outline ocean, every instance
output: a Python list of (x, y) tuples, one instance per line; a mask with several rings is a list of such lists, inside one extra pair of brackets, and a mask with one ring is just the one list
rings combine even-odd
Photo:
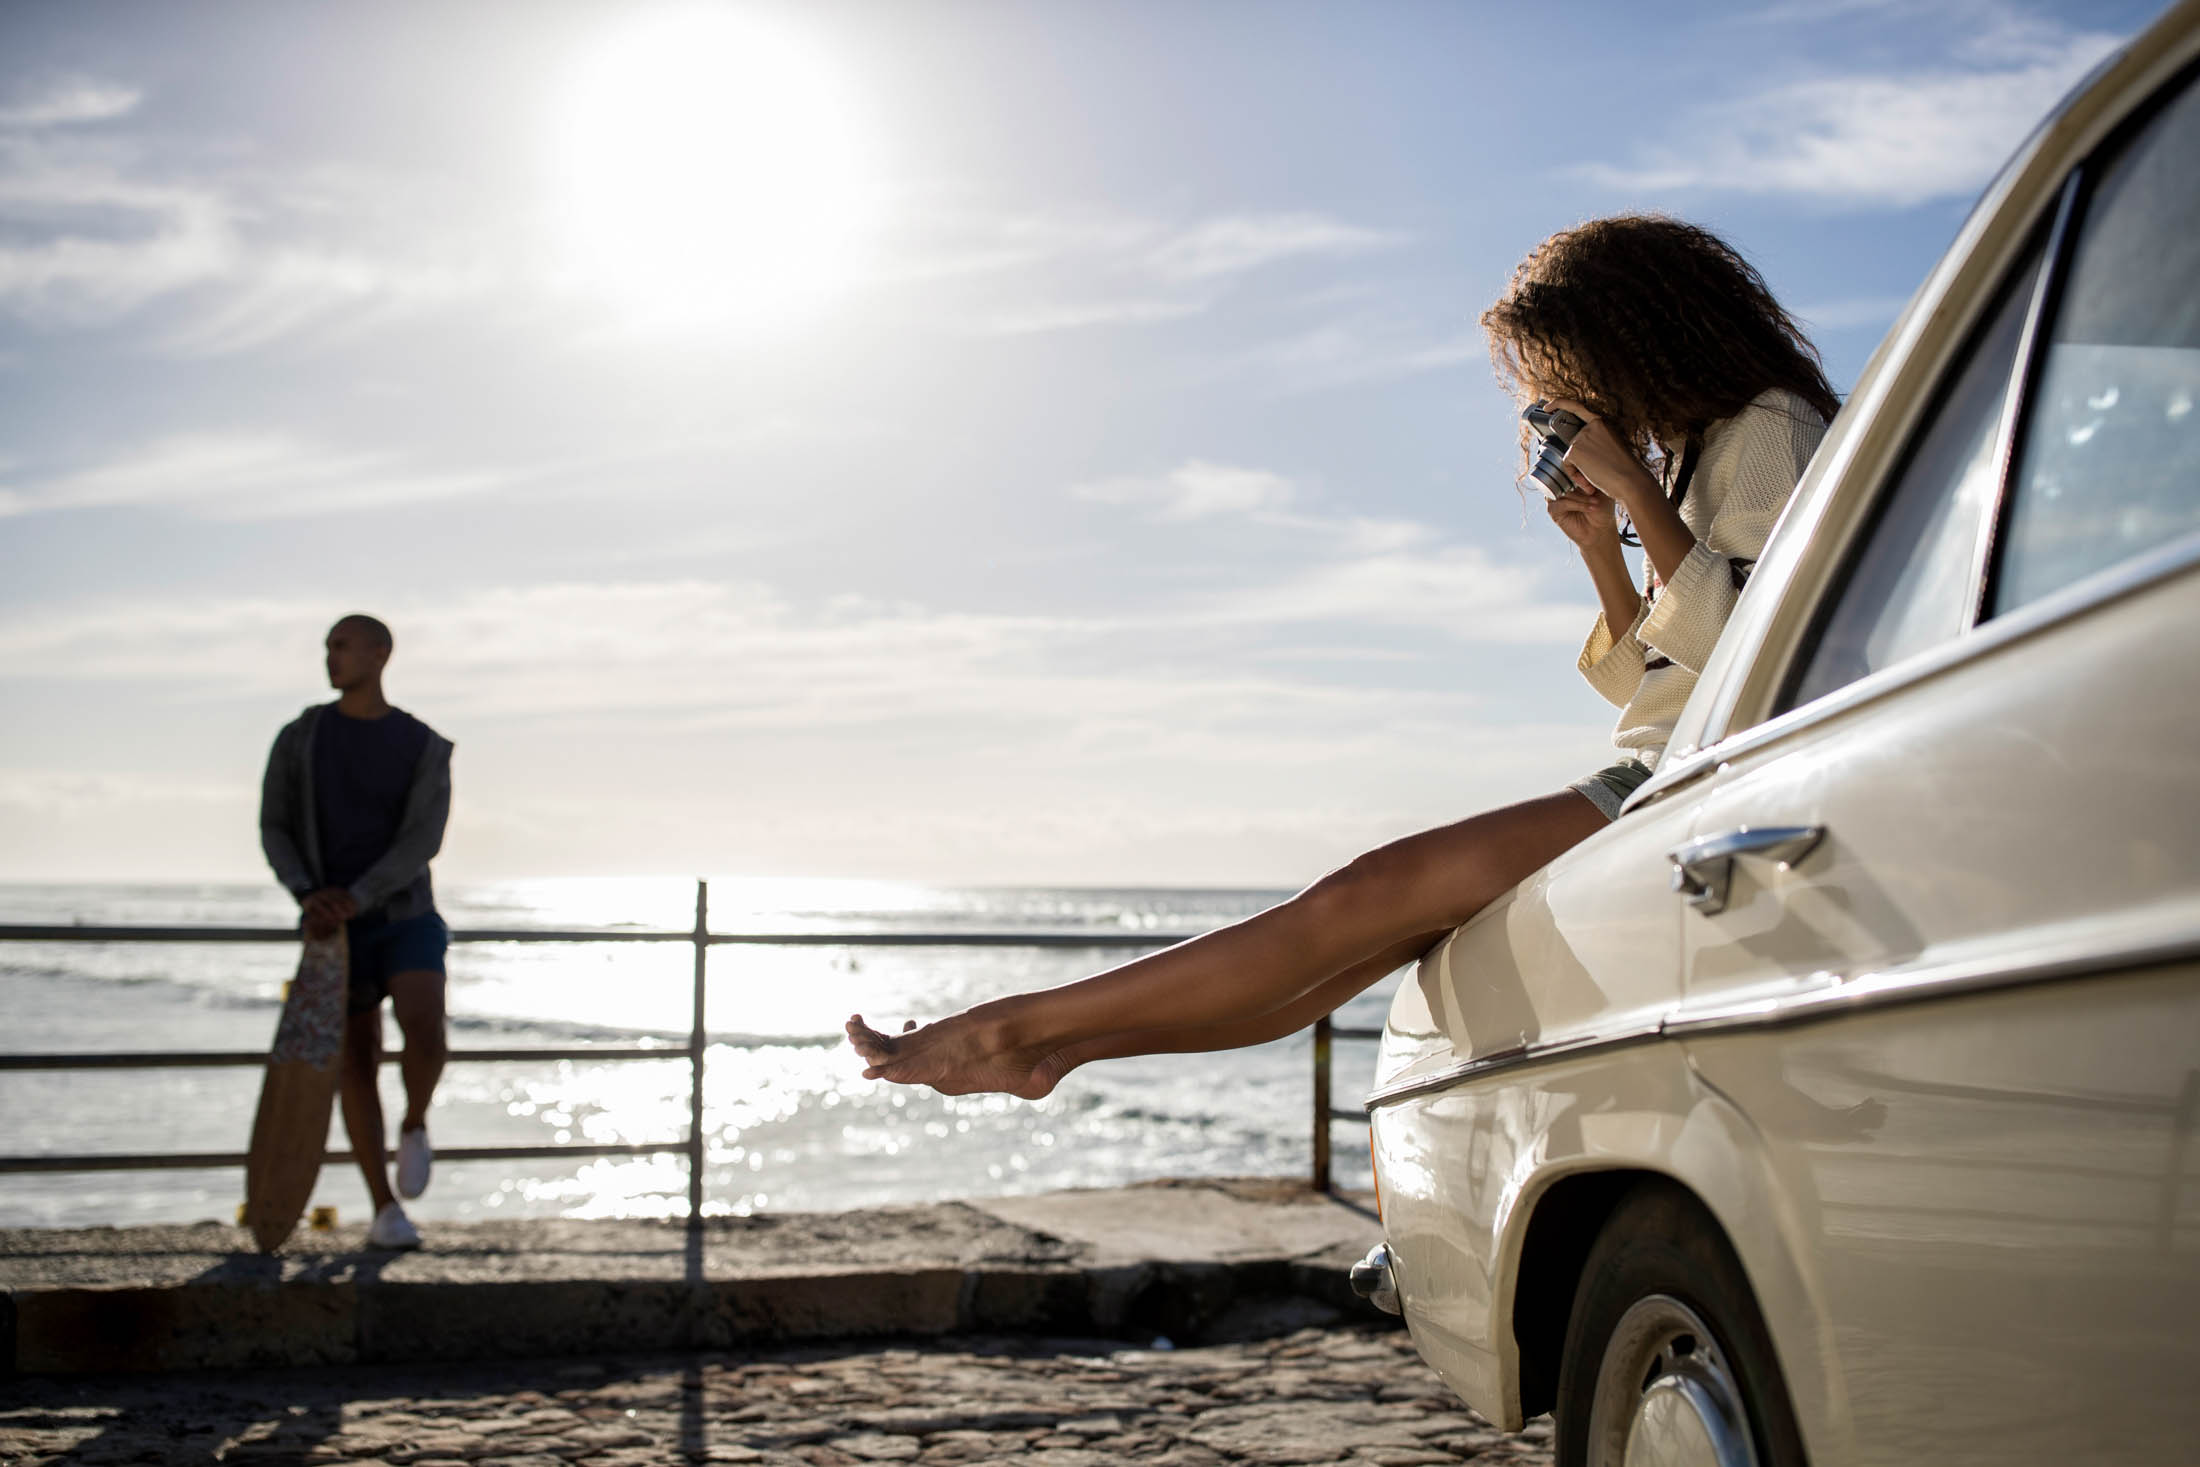
[[(996, 996), (1065, 982), (1134, 956), (1135, 948), (731, 946), (710, 950), (705, 1093), (706, 1211), (718, 1214), (805, 1211), (1118, 1184), (1168, 1175), (1306, 1175), (1310, 1160), (1311, 1053), (1306, 1033), (1241, 1052), (1132, 1058), (1085, 1066), (1037, 1103), (999, 1096), (953, 1097), (866, 1080), (840, 1029), (852, 1010), (889, 1029)], [(270, 1042), (296, 950), (280, 944), (211, 945), (0, 941), (0, 1051), (252, 1050)], [(1224, 925), (1282, 898), (1279, 891), (935, 887), (901, 883), (753, 879), (711, 883), (711, 930), (789, 932), (997, 931), (1194, 932)], [(686, 944), (454, 944), (449, 957), (452, 1044), (461, 1048), (686, 1045), (694, 950)], [(0, 1073), (1, 1154), (242, 1151), (247, 1143), (260, 1072), (231, 1068)], [(690, 1080), (682, 1057), (661, 1062), (454, 1062), (445, 1073), (429, 1125), (441, 1146), (647, 1142), (684, 1137)], [(682, 1157), (543, 1158), (438, 1164), (432, 1188), (407, 1209), (419, 1221), (505, 1217), (648, 1217), (684, 1215), (688, 1182)], [(232, 1219), (242, 1195), (242, 1170), (0, 1174), (0, 1226), (87, 1226)], [(624, 878), (544, 880), (446, 888), (438, 901), (453, 928), (690, 929), (693, 883)], [(288, 898), (270, 885), (0, 885), (0, 923), (281, 927), (296, 917)], [(325, 1167), (313, 1202), (364, 1221), (367, 1191), (353, 1166)], [(1353, 1103), (1372, 1079), (1373, 1044), (1338, 1042), (1333, 1095)], [(1333, 1127), (1338, 1184), (1369, 1185), (1365, 1131), (1344, 1122)], [(1396, 975), (1341, 1009), (1340, 1024), (1381, 1024)], [(403, 1102), (394, 1065), (381, 1078), (391, 1126)]]

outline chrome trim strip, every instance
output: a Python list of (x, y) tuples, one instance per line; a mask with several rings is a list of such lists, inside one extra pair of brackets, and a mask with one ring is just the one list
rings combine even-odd
[(1649, 1041), (1661, 1037), (1662, 1023), (1608, 1035), (1589, 1035), (1542, 1044), (1517, 1046), (1466, 1060), (1425, 1075), (1372, 1089), (1364, 1103), (1371, 1114), (1377, 1107), (1431, 1090), (1448, 1089), (1458, 1083), (1492, 1073)]
[[(2138, 968), (2200, 956), (2200, 917), (2188, 914), (2110, 943), (2084, 931), (2043, 944), (2035, 940), (2023, 942), (2021, 958), (2012, 953), (1904, 964), (1772, 998), (1673, 1011), (1659, 1026), (1666, 1035), (1688, 1035), (1734, 1028), (1775, 1027), (1838, 1015), (1853, 1010), (2091, 975), (2105, 971)], [(2110, 922), (2094, 924), (2101, 931), (2111, 930)]]
[[(2127, 920), (2104, 921), (2045, 945), (2017, 933), (2018, 942), (2002, 954), (1899, 965), (1843, 979), (1828, 973), (1821, 985), (1785, 994), (1693, 1007), (1684, 1002), (1653, 1023), (1625, 1031), (1516, 1046), (1371, 1090), (1364, 1102), (1371, 1113), (1380, 1106), (1496, 1073), (1657, 1040), (1774, 1028), (1832, 1018), (1871, 1008), (1927, 1001), (1983, 990), (2018, 987), (2200, 957), (2200, 913), (2184, 909), (2133, 934)], [(2124, 941), (2103, 941), (2097, 933), (2124, 932)]]
[(2124, 561), (2014, 612), (1979, 625), (1970, 631), (1822, 697), (1665, 765), (1631, 797), (1622, 814), (1634, 804), (1799, 731), (1842, 716), (1857, 707), (1929, 679), (1970, 660), (1990, 655), (2008, 644), (2036, 635), (2059, 623), (2137, 593), (2200, 564), (2200, 531), (2195, 531), (2150, 553)]
[(2072, 168), (2059, 197), (2005, 391), (1995, 450), (1995, 478), (1992, 502), (1982, 514), (1974, 544), (1967, 593), (1965, 630), (1973, 630), (1989, 617), (1985, 601), (2013, 504), (2017, 461), (2036, 407), (2037, 388), (2049, 353), (2043, 349), (2043, 335), (2059, 313), (2075, 245), (2077, 215), (2089, 190), (2091, 157)]

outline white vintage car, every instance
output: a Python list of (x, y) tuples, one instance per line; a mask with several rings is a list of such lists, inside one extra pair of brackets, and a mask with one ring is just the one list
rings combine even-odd
[(1505, 1428), (1554, 1410), (1561, 1464), (2155, 1463), (2200, 1461), (2200, 355), (2200, 3), (2180, 4), (2100, 69), (2044, 122), (1997, 179), (1865, 371), (1775, 533), (1657, 772), (1618, 820), (1450, 936), (1400, 989), (1386, 1027), (1369, 1111), (1386, 1242), (1360, 1271), (1369, 1291), (1394, 1291), (1421, 1354), (1464, 1399)]

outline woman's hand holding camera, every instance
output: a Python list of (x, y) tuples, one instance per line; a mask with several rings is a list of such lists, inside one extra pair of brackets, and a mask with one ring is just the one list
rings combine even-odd
[(1546, 406), (1575, 414), (1584, 421), (1562, 462), (1576, 484), (1628, 507), (1632, 515), (1641, 499), (1662, 499), (1661, 485), (1603, 418), (1575, 400), (1554, 398)]
[(1633, 487), (1626, 471), (1629, 467), (1649, 478), (1601, 417), (1572, 399), (1553, 399), (1541, 405), (1547, 410), (1571, 413), (1583, 421), (1561, 463), (1575, 487), (1572, 492), (1547, 500), (1547, 512), (1563, 534), (1593, 563), (1621, 562), (1618, 512), (1622, 487)]
[(1545, 409), (1569, 412), (1583, 421), (1561, 463), (1576, 489), (1547, 503), (1549, 516), (1580, 552), (1597, 592), (1609, 635), (1616, 639), (1637, 621), (1642, 603), (1622, 550), (1617, 511), (1623, 504), (1637, 524), (1644, 513), (1672, 512), (1657, 481), (1600, 417), (1575, 400), (1556, 399), (1542, 405)]
[(1593, 488), (1581, 488), (1567, 495), (1546, 502), (1547, 513), (1565, 536), (1586, 554), (1607, 549), (1616, 554), (1621, 546), (1615, 500)]
[[(1654, 569), (1662, 579), (1670, 580), (1697, 541), (1667, 497), (1661, 484), (1601, 417), (1577, 401), (1555, 398), (1548, 406), (1574, 413), (1584, 420), (1562, 462), (1576, 483), (1625, 507)], [(1577, 537), (1562, 522), (1561, 526), (1589, 556), (1593, 546)]]

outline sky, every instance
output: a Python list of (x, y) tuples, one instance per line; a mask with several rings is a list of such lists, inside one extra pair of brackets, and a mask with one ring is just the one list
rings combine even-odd
[(1589, 216), (1653, 208), (1704, 222), (1740, 246), (1810, 329), (1844, 392), (2001, 161), (2056, 98), (2156, 13), (2154, 4), (1861, 0), (1689, 5), (908, 0), (795, 4), (10, 4), (0, 9), (0, 880), (257, 880), (257, 785), (274, 732), (327, 692), (318, 645), (336, 615), (364, 609), (396, 629), (389, 696), (458, 743), (444, 881), (568, 875), (749, 875), (1097, 885), (1296, 885), (1379, 841), (1553, 789), (1608, 761), (1612, 713), (1572, 669), (1595, 602), (1575, 554), (1518, 491), (1514, 408), (1492, 379), (1476, 319), (1540, 238)]

